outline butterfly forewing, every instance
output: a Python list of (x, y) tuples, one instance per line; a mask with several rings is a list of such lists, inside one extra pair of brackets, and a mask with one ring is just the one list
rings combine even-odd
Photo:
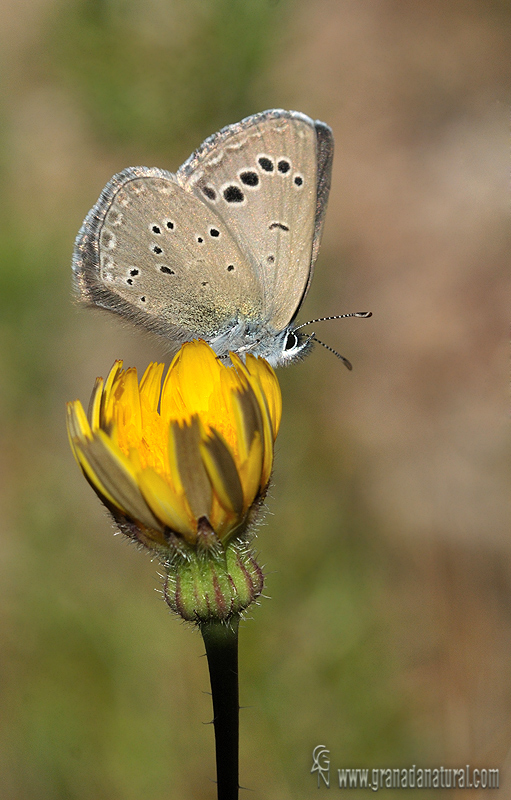
[[(264, 322), (276, 331), (282, 330), (290, 321), (302, 301), (309, 283), (321, 232), (321, 225), (328, 194), (331, 162), (333, 151), (331, 135), (328, 147), (323, 147), (318, 161), (317, 125), (310, 118), (296, 112), (273, 110), (249, 118), (227, 128), (209, 139), (178, 171), (177, 178), (203, 202), (215, 209), (249, 259), (259, 282), (264, 306)], [(321, 177), (322, 181), (320, 195), (317, 188)]]

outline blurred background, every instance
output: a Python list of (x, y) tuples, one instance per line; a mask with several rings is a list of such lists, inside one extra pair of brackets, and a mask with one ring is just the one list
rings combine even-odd
[[(255, 800), (299, 800), (317, 795), (316, 776), (310, 774), (313, 746), (329, 747), (333, 785), (337, 767), (434, 766), (501, 768), (501, 797), (511, 796), (511, 556), (509, 495), (508, 340), (510, 291), (508, 170), (511, 33), (511, 7), (503, 0), (413, 3), (391, 0), (2, 0), (0, 123), (0, 507), (0, 795), (3, 800), (211, 800), (215, 797), (213, 737), (207, 669), (199, 636), (171, 615), (159, 596), (158, 566), (118, 538), (72, 459), (65, 432), (65, 401), (78, 397), (87, 403), (96, 375), (105, 375), (116, 357), (143, 370), (149, 360), (166, 358), (158, 343), (102, 314), (81, 310), (72, 303), (70, 265), (73, 242), (83, 218), (113, 173), (135, 163), (174, 170), (206, 136), (246, 115), (271, 107), (295, 108), (332, 125), (336, 141), (332, 192), (316, 275), (300, 319), (370, 309), (373, 319), (322, 323), (314, 331), (355, 363), (352, 374), (320, 347), (302, 364), (280, 372), (285, 409), (268, 515), (256, 543), (267, 574), (266, 594), (241, 629), (241, 779)], [(484, 798), (491, 792), (435, 792), (434, 796)]]

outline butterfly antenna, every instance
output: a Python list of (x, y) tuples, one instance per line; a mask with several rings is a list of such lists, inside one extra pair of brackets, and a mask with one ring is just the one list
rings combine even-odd
[(352, 365), (348, 359), (343, 356), (331, 347), (327, 345), (316, 337), (313, 334), (310, 338), (324, 347), (332, 353), (343, 362), (347, 369), (352, 370)]
[(310, 324), (313, 324), (321, 321), (325, 321), (341, 319), (351, 317), (364, 318), (368, 318), (372, 316), (372, 312), (353, 312), (340, 315), (329, 316), (321, 318), (314, 319), (306, 322), (295, 328), (292, 330), (298, 330)]

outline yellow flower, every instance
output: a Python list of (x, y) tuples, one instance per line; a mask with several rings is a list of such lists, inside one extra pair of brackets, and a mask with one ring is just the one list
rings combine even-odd
[(274, 442), (280, 422), (281, 408), (280, 390), (273, 370), (264, 360), (248, 355), (246, 365), (234, 354), (230, 356), (234, 367), (223, 365), (205, 342), (195, 341), (183, 346), (172, 362), (161, 389), (163, 364), (150, 364), (138, 385), (136, 369), (122, 370), (122, 362), (116, 362), (106, 381), (97, 380), (86, 417), (79, 400), (68, 404), (68, 429), (74, 454), (86, 477), (114, 515), (124, 517), (139, 526), (146, 537), (157, 545), (166, 544), (170, 531), (189, 545), (206, 544), (203, 529), (209, 525), (213, 534), (225, 544), (245, 522), (252, 506), (265, 494), (271, 474)]
[(234, 555), (228, 551), (230, 542), (241, 543), (264, 498), (272, 472), (274, 442), (280, 425), (281, 399), (279, 386), (272, 368), (263, 360), (247, 354), (246, 363), (231, 353), (232, 366), (224, 365), (203, 341), (194, 341), (184, 345), (173, 360), (162, 386), (163, 364), (150, 364), (139, 384), (135, 369), (122, 370), (122, 362), (116, 362), (106, 381), (97, 379), (86, 416), (79, 400), (68, 404), (68, 431), (73, 452), (85, 476), (110, 512), (121, 531), (156, 553), (167, 566), (182, 561), (188, 564), (199, 553), (212, 553), (236, 559), (248, 551), (239, 548)]

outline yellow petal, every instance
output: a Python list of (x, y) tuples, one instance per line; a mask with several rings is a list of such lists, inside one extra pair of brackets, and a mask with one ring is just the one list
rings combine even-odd
[(90, 422), (91, 428), (92, 430), (96, 430), (100, 428), (101, 414), (100, 415), (103, 393), (104, 381), (99, 376), (96, 380), (89, 404), (88, 413), (87, 415)]
[(181, 357), (175, 364), (173, 375), (175, 386), (190, 414), (203, 413), (208, 411), (210, 396), (214, 391), (220, 380), (220, 374), (222, 367), (211, 348), (202, 341), (194, 341), (180, 351)]
[(263, 432), (263, 422), (261, 412), (256, 397), (248, 383), (244, 388), (232, 393), (231, 397), (232, 411), (236, 425), (236, 438), (238, 457), (238, 463), (243, 463), (248, 457), (254, 436), (257, 431), (262, 438)]
[(91, 441), (82, 441), (74, 443), (80, 459), (80, 463), (93, 485), (122, 511), (128, 516), (149, 528), (162, 531), (162, 525), (152, 513), (144, 499), (137, 484), (136, 475), (128, 459), (116, 445), (112, 443), (108, 436), (100, 429)]
[(116, 402), (114, 388), (118, 385), (119, 379), (123, 373), (122, 367), (123, 363), (120, 359), (114, 363), (106, 380), (103, 392), (103, 398), (101, 410), (101, 427), (106, 430), (111, 423)]
[(212, 430), (210, 434), (200, 444), (202, 459), (212, 486), (215, 493), (223, 507), (239, 516), (243, 510), (243, 490), (235, 463), (229, 448), (221, 437), (216, 431)]
[(161, 384), (161, 380), (165, 364), (151, 363), (147, 368), (140, 382), (140, 386), (139, 390), (142, 408), (156, 412), (158, 408), (158, 404), (160, 396)]
[(180, 394), (177, 376), (177, 366), (180, 361), (182, 350), (179, 350), (172, 360), (163, 383), (160, 402), (160, 414), (165, 421), (169, 421), (172, 419), (182, 420), (186, 419), (190, 421), (191, 415), (186, 407)]
[(262, 474), (263, 460), (263, 449), (261, 436), (258, 431), (254, 437), (249, 456), (245, 462), (240, 466), (239, 471), (243, 488), (244, 498), (244, 504), (246, 511), (250, 507), (260, 490), (265, 490), (267, 482), (263, 483), (261, 478)]
[(250, 385), (255, 394), (260, 411), (263, 425), (263, 464), (261, 480), (261, 485), (265, 486), (269, 481), (273, 464), (273, 432), (272, 423), (268, 406), (261, 384), (257, 375), (252, 375), (248, 370), (239, 357), (235, 354), (231, 352), (230, 357), (237, 370), (247, 377)]
[(280, 426), (282, 411), (282, 398), (279, 384), (275, 373), (271, 366), (262, 358), (258, 358), (248, 353), (246, 361), (246, 367), (250, 374), (258, 377), (267, 401), (273, 428), (274, 440), (275, 440)]
[(122, 514), (126, 514), (126, 511), (115, 498), (106, 488), (101, 481), (98, 475), (94, 470), (85, 454), (83, 443), (75, 442), (73, 449), (75, 457), (86, 478), (106, 504), (110, 504), (114, 508), (118, 509)]
[(142, 436), (142, 420), (140, 398), (137, 373), (136, 368), (131, 368), (125, 371), (124, 376), (122, 399), (122, 406), (125, 412), (126, 423), (133, 425), (138, 435)]
[(119, 375), (122, 371), (123, 365), (123, 360), (116, 360), (107, 377), (105, 384), (105, 394), (109, 394), (111, 391), (113, 386)]
[(66, 408), (66, 424), (69, 442), (72, 450), (73, 455), (78, 464), (80, 465), (80, 461), (75, 446), (75, 441), (79, 440), (81, 434), (76, 420), (77, 406), (81, 406), (80, 401), (76, 401), (72, 402), (68, 402)]
[(147, 468), (138, 474), (138, 481), (144, 498), (156, 516), (167, 526), (172, 530), (182, 535), (185, 540), (192, 544), (196, 542), (196, 523), (188, 514), (182, 499), (174, 492), (166, 481), (152, 468)]
[(189, 424), (180, 424), (176, 422), (172, 422), (169, 427), (169, 462), (172, 475), (177, 474), (180, 486), (176, 484), (177, 491), (185, 494), (192, 513), (197, 520), (204, 516), (209, 518), (212, 500), (212, 489), (201, 457), (200, 446), (200, 431), (198, 419), (195, 415)]
[(92, 433), (89, 422), (80, 401), (76, 400), (67, 404), (67, 422), (69, 434), (71, 438), (81, 438), (91, 440), (92, 438)]

